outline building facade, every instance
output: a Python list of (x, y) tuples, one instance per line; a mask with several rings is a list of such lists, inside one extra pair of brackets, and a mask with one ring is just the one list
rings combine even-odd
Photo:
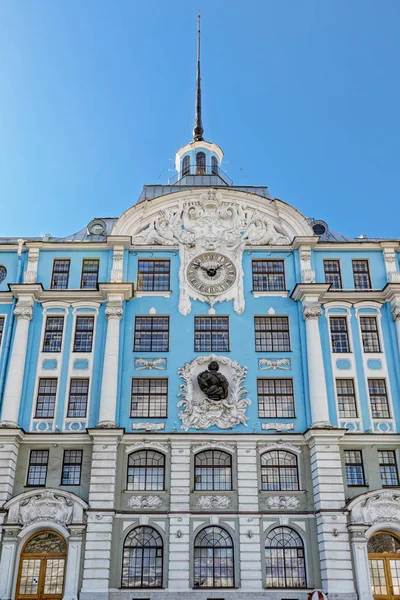
[(400, 496), (399, 492), (400, 358), (400, 240), (352, 238), (333, 232), (324, 221), (306, 218), (296, 208), (270, 195), (267, 187), (235, 186), (222, 169), (223, 151), (202, 137), (199, 66), (194, 140), (176, 152), (176, 177), (166, 185), (145, 186), (138, 202), (117, 218), (96, 218), (79, 232), (66, 238), (0, 239), (0, 525), (1, 531), (0, 598), (23, 600), (186, 600), (194, 593), (201, 600), (305, 600), (318, 589), (331, 600), (395, 599), (400, 596)]

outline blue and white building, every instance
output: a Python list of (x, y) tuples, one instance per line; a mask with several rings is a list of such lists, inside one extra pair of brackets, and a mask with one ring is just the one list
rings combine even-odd
[[(176, 152), (176, 176), (166, 185), (145, 185), (137, 203), (115, 218), (96, 217), (75, 234), (62, 238), (0, 238), (0, 525), (1, 534), (0, 593), (1, 600), (186, 600), (194, 594), (201, 600), (307, 600), (315, 589), (330, 600), (400, 599), (400, 495), (399, 491), (400, 365), (400, 240), (353, 238), (332, 231), (324, 220), (308, 218), (292, 205), (271, 196), (266, 186), (235, 186), (222, 168), (223, 151), (217, 144), (205, 141), (201, 118), (200, 65), (198, 61), (197, 109), (193, 140)], [(199, 388), (198, 377), (214, 361), (230, 386), (226, 398), (211, 399)]]

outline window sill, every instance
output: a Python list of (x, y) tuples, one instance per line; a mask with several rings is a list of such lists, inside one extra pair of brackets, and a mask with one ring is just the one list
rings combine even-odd
[(288, 291), (283, 290), (281, 291), (252, 291), (254, 298), (269, 297), (278, 297), (287, 298), (289, 293)]
[(171, 290), (167, 291), (143, 291), (139, 290), (134, 293), (134, 296), (138, 298), (149, 297), (157, 297), (170, 298), (171, 294)]

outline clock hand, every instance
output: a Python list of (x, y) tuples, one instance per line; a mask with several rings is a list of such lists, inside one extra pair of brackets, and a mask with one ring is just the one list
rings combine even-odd
[(223, 267), (225, 265), (221, 264), (219, 266), (215, 267), (215, 271), (217, 271)]

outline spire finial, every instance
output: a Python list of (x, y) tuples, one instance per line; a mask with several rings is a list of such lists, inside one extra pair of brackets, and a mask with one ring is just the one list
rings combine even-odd
[(200, 38), (201, 34), (200, 27), (200, 23), (201, 17), (199, 8), (198, 15), (198, 29), (197, 52), (197, 69), (196, 92), (196, 102), (195, 121), (193, 133), (193, 141), (203, 141), (203, 136), (204, 130), (202, 125), (201, 102), (201, 86), (200, 63), (201, 58), (200, 51)]

